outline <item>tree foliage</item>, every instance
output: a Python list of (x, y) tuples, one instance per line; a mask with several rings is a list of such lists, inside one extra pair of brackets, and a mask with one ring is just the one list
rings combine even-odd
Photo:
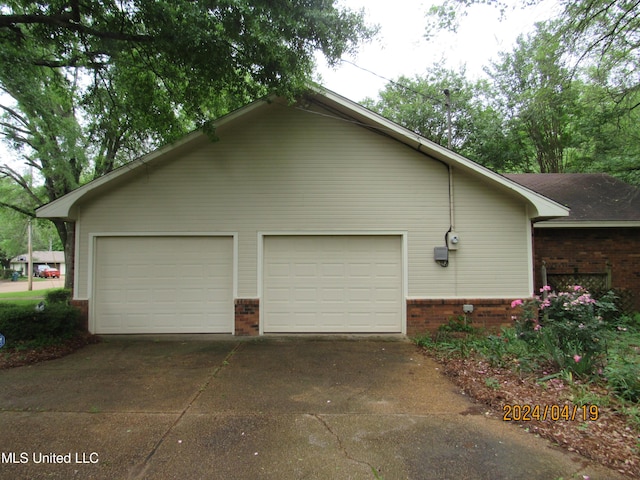
[[(640, 62), (640, 18), (637, 0), (554, 0), (560, 10), (556, 16), (558, 23), (558, 32), (574, 63), (584, 61), (601, 64), (604, 72), (613, 70), (613, 76), (617, 77), (616, 83), (632, 89), (637, 88), (640, 81), (637, 77), (631, 78), (619, 74), (637, 69)], [(515, 2), (509, 2), (505, 0), (443, 0), (441, 3), (430, 8), (427, 18), (427, 36), (441, 29), (457, 31), (459, 18), (467, 14), (472, 5), (487, 5), (495, 7), (504, 20), (509, 9), (524, 8), (545, 3), (548, 0), (519, 0)], [(598, 62), (590, 62), (596, 58)]]
[(543, 24), (538, 24), (535, 34), (519, 37), (512, 52), (501, 52), (499, 61), (494, 63), (488, 71), (493, 81), (494, 101), (504, 113), (507, 128), (516, 131), (521, 130), (535, 154), (537, 169), (542, 173), (560, 173), (566, 170), (566, 150), (572, 143), (572, 121), (579, 113), (576, 101), (577, 97), (574, 80), (571, 73), (561, 62), (560, 43), (557, 35)]
[[(486, 139), (500, 144), (487, 150), (483, 144), (474, 158), (487, 165), (502, 168), (493, 160), (499, 152), (508, 153), (523, 171), (559, 172), (564, 171), (605, 171), (632, 183), (640, 184), (640, 141), (637, 126), (640, 112), (640, 18), (637, 1), (575, 0), (556, 0), (559, 11), (552, 20), (539, 24), (533, 34), (519, 38), (512, 52), (503, 52), (487, 71), (491, 78), (492, 99), (489, 103), (500, 118), (491, 115), (486, 125), (501, 126), (502, 134)], [(428, 12), (427, 37), (442, 29), (456, 31), (459, 18), (467, 14), (472, 6), (485, 5), (493, 6), (505, 20), (509, 10), (542, 4), (547, 0), (521, 0), (517, 3), (498, 0), (444, 0)], [(481, 125), (476, 125), (475, 130), (486, 129)]]
[[(44, 189), (36, 189), (15, 166), (0, 165), (0, 175), (11, 179), (23, 188), (30, 201), (3, 205), (30, 216), (35, 208), (63, 195), (160, 144), (170, 142), (194, 128), (206, 127), (208, 121), (269, 92), (292, 96), (304, 90), (313, 70), (315, 52), (320, 51), (333, 63), (344, 53), (355, 49), (359, 41), (374, 34), (363, 22), (362, 13), (334, 7), (335, 0), (198, 0), (174, 2), (163, 0), (133, 0), (126, 2), (86, 2), (53, 0), (46, 2), (15, 0), (0, 3), (0, 92), (0, 133), (44, 183)], [(73, 225), (61, 220), (55, 222), (72, 271)]]
[[(504, 137), (510, 135), (503, 127), (503, 116), (491, 104), (492, 91), (487, 81), (478, 81), (472, 82), (467, 79), (464, 69), (457, 71), (447, 69), (433, 64), (428, 70), (429, 74), (412, 78), (401, 77), (390, 83), (379, 94), (379, 99), (364, 99), (363, 105), (407, 128), (441, 145), (449, 146), (449, 123), (451, 136), (451, 149), (472, 159), (480, 161), (491, 168), (502, 171), (516, 171), (525, 168), (528, 161), (527, 157), (521, 154), (522, 146), (516, 142), (510, 142)], [(508, 145), (514, 145), (514, 148), (504, 148)]]
[[(455, 97), (455, 103), (468, 103), (473, 95), (473, 87), (466, 80), (463, 72), (454, 72), (438, 66), (432, 66), (426, 76), (410, 78), (402, 76), (395, 81), (388, 84), (384, 90), (379, 93), (379, 100), (365, 99), (363, 105), (379, 113), (384, 117), (392, 119), (397, 123), (441, 145), (448, 145), (448, 113), (449, 101), (445, 93), (445, 89)], [(451, 141), (458, 149), (464, 144), (469, 132), (468, 128), (471, 121), (469, 109), (451, 108)]]
[[(26, 244), (29, 217), (11, 208), (0, 208), (0, 265), (7, 270), (10, 265), (10, 259), (27, 251)], [(60, 250), (62, 246), (52, 223), (43, 219), (32, 219), (32, 244), (34, 250)], [(0, 178), (0, 204), (5, 203), (16, 205), (28, 204), (30, 201), (22, 188), (6, 178)]]
[[(185, 110), (189, 118), (206, 121), (214, 113), (220, 91), (237, 96), (262, 94), (264, 87), (290, 92), (300, 88), (312, 72), (314, 52), (321, 50), (330, 61), (337, 61), (344, 52), (354, 48), (360, 37), (371, 32), (363, 27), (361, 14), (335, 8), (333, 0), (199, 0), (175, 2), (158, 0), (134, 0), (127, 2), (85, 2), (52, 0), (48, 2), (12, 1), (3, 3), (0, 18), (2, 49), (17, 62), (50, 68), (79, 68), (101, 73), (115, 65), (131, 73), (143, 91), (149, 88), (166, 90), (175, 106)], [(154, 95), (133, 96), (130, 100), (156, 106)], [(137, 93), (134, 85), (128, 85), (130, 94)]]

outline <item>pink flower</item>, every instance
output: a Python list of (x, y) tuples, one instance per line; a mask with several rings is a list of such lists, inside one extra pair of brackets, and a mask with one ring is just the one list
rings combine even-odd
[(511, 303), (511, 308), (515, 308), (519, 306), (523, 305), (523, 301), (519, 299), (515, 300)]
[(574, 291), (579, 291), (583, 288), (582, 287), (578, 285), (574, 285), (576, 286), (573, 286)]
[(576, 354), (573, 357), (574, 360), (577, 364), (581, 359), (582, 357), (580, 355)]
[(542, 328), (540, 324), (536, 324), (534, 328), (534, 331), (538, 331)]
[(551, 291), (551, 287), (548, 285), (543, 286), (540, 290), (540, 293)]

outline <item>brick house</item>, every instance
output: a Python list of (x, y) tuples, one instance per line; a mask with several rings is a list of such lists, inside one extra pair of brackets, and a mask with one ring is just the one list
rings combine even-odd
[(549, 284), (556, 289), (568, 284), (582, 284), (596, 293), (613, 289), (618, 295), (621, 309), (627, 312), (640, 311), (640, 189), (605, 174), (512, 174), (507, 177), (570, 208), (570, 216), (534, 223), (534, 260), (536, 289), (541, 288), (544, 266)]

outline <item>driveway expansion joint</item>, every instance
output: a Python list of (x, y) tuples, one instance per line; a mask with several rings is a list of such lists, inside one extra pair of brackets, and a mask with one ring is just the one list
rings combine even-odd
[(130, 480), (136, 480), (144, 478), (151, 460), (157, 451), (169, 435), (185, 416), (195, 402), (210, 385), (213, 380), (223, 368), (229, 364), (229, 360), (239, 351), (243, 343), (241, 342), (235, 345), (219, 365), (215, 367), (202, 386), (200, 386), (182, 411), (180, 412), (175, 420), (162, 435), (148, 454), (143, 461), (136, 465), (130, 470), (129, 477)]

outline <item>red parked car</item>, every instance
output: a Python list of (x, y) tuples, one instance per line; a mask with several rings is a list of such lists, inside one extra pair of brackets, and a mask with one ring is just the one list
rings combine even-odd
[(39, 276), (43, 277), (44, 278), (59, 278), (60, 276), (60, 272), (58, 269), (52, 268), (47, 268), (45, 269), (44, 269), (39, 272)]

